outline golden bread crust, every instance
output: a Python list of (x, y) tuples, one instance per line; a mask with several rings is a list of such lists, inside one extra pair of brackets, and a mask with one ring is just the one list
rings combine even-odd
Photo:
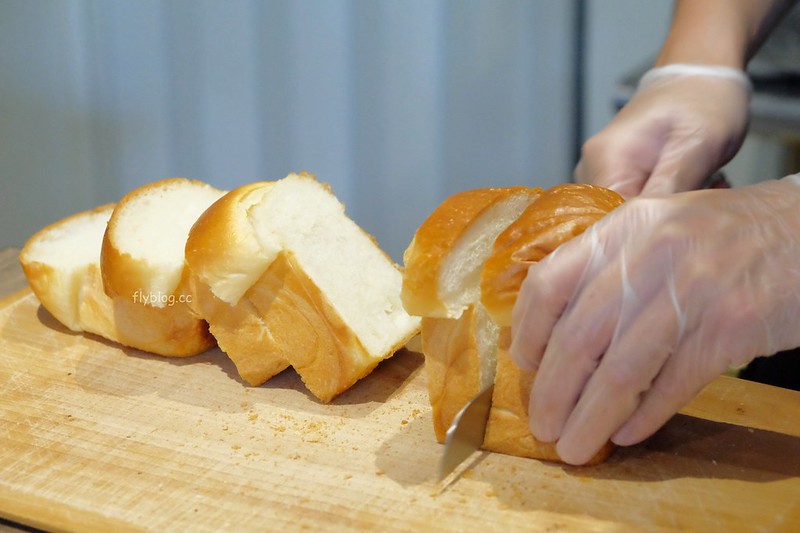
[(132, 299), (137, 292), (150, 292), (150, 280), (152, 276), (152, 268), (145, 258), (136, 258), (125, 252), (118, 242), (119, 236), (124, 234), (128, 231), (121, 220), (123, 211), (130, 205), (139, 200), (142, 196), (170, 185), (179, 184), (189, 184), (222, 193), (213, 187), (201, 181), (175, 177), (157, 181), (135, 189), (124, 196), (117, 204), (108, 223), (101, 250), (101, 269), (105, 293), (112, 297), (120, 296)]
[(470, 306), (460, 317), (455, 319), (428, 317), (422, 319), (422, 345), (425, 358), (425, 368), (435, 434), (438, 442), (444, 443), (447, 430), (458, 413), (480, 390), (480, 356), (478, 344), (475, 337), (476, 328), (474, 307)]
[[(500, 453), (549, 461), (563, 462), (557, 452), (555, 442), (545, 443), (535, 438), (530, 431), (528, 412), (530, 394), (535, 376), (535, 372), (527, 372), (520, 369), (513, 362), (508, 353), (510, 342), (510, 328), (502, 328), (498, 342), (497, 369), (490, 413), (483, 445), (484, 449)], [(609, 442), (586, 464), (596, 464), (606, 459), (614, 449), (614, 445)]]
[[(238, 299), (269, 265), (272, 258), (266, 256), (262, 247), (256, 238), (247, 218), (247, 207), (258, 201), (272, 186), (275, 182), (255, 182), (237, 188), (224, 195), (207, 209), (198, 219), (190, 230), (185, 249), (185, 261), (199, 281), (209, 286), (212, 293), (218, 298), (231, 305), (236, 304)], [(243, 280), (237, 297), (227, 295), (230, 291), (224, 291), (225, 281), (234, 273), (244, 274), (245, 279), (252, 279), (249, 284)]]
[(380, 361), (390, 356), (407, 342), (417, 331), (412, 332), (388, 352), (375, 357), (369, 354), (355, 334), (343, 321), (337, 311), (311, 279), (299, 268), (291, 252), (282, 252), (247, 294), (275, 339), (311, 393), (323, 402), (328, 402), (349, 388), (357, 381), (371, 372)]
[(480, 214), (513, 195), (532, 190), (522, 186), (503, 188), (488, 188), (463, 191), (448, 198), (433, 211), (417, 230), (403, 257), (405, 264), (401, 297), (405, 308), (411, 315), (422, 316), (448, 316), (446, 307), (439, 297), (439, 283), (440, 269), (442, 262), (472, 223)]
[(495, 241), (492, 252), (485, 263), (481, 278), (481, 301), (499, 326), (510, 326), (512, 309), (521, 285), (531, 264), (539, 261), (563, 243), (580, 234), (590, 226), (622, 203), (623, 199), (616, 193), (608, 189), (590, 185), (576, 184), (564, 184), (544, 191)]
[(78, 294), (82, 280), (83, 272), (78, 279), (67, 279), (64, 273), (45, 263), (35, 261), (31, 256), (33, 247), (37, 245), (40, 240), (46, 239), (52, 231), (65, 226), (79, 219), (99, 215), (110, 217), (116, 204), (111, 203), (99, 206), (93, 209), (77, 213), (44, 227), (29, 238), (19, 254), (19, 259), (25, 276), (34, 293), (45, 308), (61, 323), (73, 331), (81, 331), (78, 303)]
[(173, 357), (186, 357), (196, 355), (214, 347), (217, 343), (209, 332), (207, 323), (195, 317), (183, 302), (161, 308), (156, 308), (139, 304), (123, 297), (110, 298), (105, 294), (99, 265), (90, 265), (82, 289), (79, 303), (81, 326), (84, 331), (98, 335), (123, 345), (158, 355)]

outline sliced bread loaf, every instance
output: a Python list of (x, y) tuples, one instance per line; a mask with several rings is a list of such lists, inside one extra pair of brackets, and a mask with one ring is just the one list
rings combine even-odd
[(25, 275), (32, 289), (43, 306), (61, 323), (73, 331), (83, 331), (80, 316), (80, 292), (86, 279), (90, 266), (99, 264), (101, 244), (107, 223), (114, 208), (114, 204), (107, 204), (88, 211), (81, 212), (45, 227), (32, 236), (23, 247), (20, 254), (20, 261)]
[[(192, 228), (186, 247), (186, 258), (190, 276), (208, 287), (208, 293), (232, 309), (245, 309), (243, 313), (257, 316), (261, 323), (257, 328), (270, 347), (261, 359), (243, 357), (241, 348), (221, 339), (221, 346), (236, 363), (240, 373), (288, 364), (295, 368), (310, 391), (322, 401), (329, 401), (366, 375), (382, 360), (391, 355), (417, 333), (420, 321), (406, 313), (400, 300), (402, 274), (371, 238), (346, 216), (344, 208), (328, 188), (308, 173), (290, 175), (276, 182), (249, 185), (232, 191), (209, 209)], [(210, 321), (212, 332), (224, 331), (223, 325), (208, 309), (204, 300), (198, 300), (193, 306)], [(251, 258), (247, 261), (241, 259), (242, 252)]]
[[(460, 207), (462, 203), (470, 204), (471, 190), (449, 198), (420, 227), (406, 254), (407, 261), (404, 283), (404, 301), (410, 309), (424, 313), (422, 336), (436, 436), (442, 443), (447, 429), (460, 408), (492, 381), (495, 386), (483, 448), (503, 453), (560, 462), (554, 443), (541, 443), (530, 433), (527, 412), (530, 393), (535, 374), (521, 371), (511, 360), (507, 352), (510, 342), (510, 313), (530, 262), (537, 261), (618, 205), (622, 200), (612, 192), (588, 186), (564, 185), (542, 192), (538, 189), (520, 209), (500, 209), (505, 216), (487, 223), (486, 218), (493, 219), (498, 213)], [(449, 280), (465, 294), (471, 294), (466, 310), (456, 318), (438, 318), (449, 310), (457, 309), (464, 304), (452, 298), (449, 306), (441, 302), (443, 291), (440, 286), (447, 277), (439, 273), (430, 282), (430, 272), (419, 272), (420, 268), (434, 270), (449, 264)], [(468, 257), (474, 262), (459, 269), (460, 261), (451, 261), (448, 254), (462, 235), (469, 235), (469, 242), (481, 241), (478, 254), (460, 254), (455, 257)], [(608, 445), (591, 460), (597, 463), (610, 453), (612, 446)]]
[[(492, 319), (500, 328), (497, 350), (497, 369), (494, 392), (483, 447), (491, 451), (552, 461), (561, 461), (554, 444), (539, 441), (530, 433), (528, 411), (530, 394), (536, 373), (524, 371), (515, 365), (508, 354), (511, 336), (511, 313), (521, 285), (531, 264), (542, 259), (558, 247), (583, 231), (623, 202), (622, 198), (614, 192), (604, 188), (578, 184), (563, 184), (544, 191), (495, 241), (492, 252), (486, 261), (481, 277), (481, 300)], [(614, 448), (610, 441), (591, 458), (589, 465), (605, 460)]]
[(71, 216), (44, 228), (29, 239), (20, 253), (20, 263), (32, 289), (43, 306), (60, 322), (73, 331), (93, 333), (115, 342), (157, 354), (171, 356), (193, 355), (214, 346), (214, 340), (209, 334), (205, 322), (172, 307), (160, 309), (147, 308), (123, 297), (111, 298), (104, 293), (100, 265), (101, 247), (105, 230), (114, 208), (113, 203)]
[(422, 347), (425, 358), (428, 390), (433, 412), (434, 431), (439, 442), (443, 442), (447, 430), (458, 411), (476, 394), (494, 381), (496, 344), (499, 331), (480, 304), (480, 274), (495, 239), (538, 196), (540, 189), (514, 187), (471, 190), (456, 194), (444, 201), (420, 226), (404, 255), (403, 302), (409, 312), (422, 317)]

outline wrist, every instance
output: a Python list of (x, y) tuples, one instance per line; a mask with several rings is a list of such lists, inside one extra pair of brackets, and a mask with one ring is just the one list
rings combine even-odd
[(694, 42), (706, 40), (704, 38), (683, 40), (672, 44), (669, 37), (653, 64), (654, 68), (665, 66), (671, 64), (689, 64), (726, 67), (740, 70), (744, 70), (747, 62), (746, 55), (746, 44), (735, 39), (729, 41), (728, 45), (707, 45)]
[(724, 66), (733, 68), (744, 69), (747, 62), (749, 44), (752, 38), (750, 27), (755, 19), (759, 19), (761, 14), (756, 2), (749, 0), (731, 2), (731, 0), (677, 0), (672, 25), (653, 66), (657, 67), (677, 63)]
[(693, 77), (714, 78), (724, 80), (729, 80), (740, 85), (747, 94), (748, 98), (752, 95), (753, 88), (749, 78), (744, 70), (727, 66), (683, 63), (674, 63), (653, 68), (644, 74), (640, 80), (638, 88), (640, 90), (656, 83), (666, 78), (671, 79), (682, 77)]

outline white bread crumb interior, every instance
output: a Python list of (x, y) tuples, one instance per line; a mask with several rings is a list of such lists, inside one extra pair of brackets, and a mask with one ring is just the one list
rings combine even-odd
[(24, 265), (36, 263), (49, 267), (47, 279), (49, 300), (54, 316), (66, 326), (74, 331), (81, 331), (79, 311), (79, 294), (89, 266), (99, 263), (101, 245), (106, 227), (114, 206), (110, 205), (105, 208), (79, 214), (46, 228), (29, 240), (19, 256)]
[[(201, 280), (208, 284), (213, 294), (224, 302), (230, 305), (236, 305), (245, 293), (253, 286), (268, 267), (277, 257), (281, 250), (278, 243), (261, 243), (256, 240), (248, 220), (247, 213), (252, 206), (258, 204), (272, 187), (273, 182), (265, 182), (262, 187), (250, 192), (241, 199), (236, 215), (239, 226), (236, 230), (242, 239), (248, 236), (246, 249), (249, 256), (249, 261), (226, 261), (224, 269), (217, 271), (207, 268), (202, 270), (200, 276)], [(240, 244), (241, 248), (245, 246), (244, 242)]]
[(344, 207), (326, 186), (307, 176), (291, 175), (274, 184), (262, 201), (251, 206), (247, 213), (258, 240), (265, 249), (282, 249), (292, 254), (302, 269), (320, 289), (370, 354), (382, 356), (393, 351), (398, 338), (418, 327), (419, 319), (407, 315), (400, 300), (402, 277), (401, 273), (370, 237), (345, 215)]
[(488, 312), (482, 304), (476, 302), (475, 307), (476, 318), (473, 332), (479, 358), (479, 377), (480, 391), (492, 384), (495, 379), (497, 363), (498, 344), (500, 329), (492, 319)]
[(448, 311), (448, 318), (458, 318), (468, 306), (480, 300), (480, 279), (483, 265), (491, 252), (495, 240), (522, 212), (531, 203), (531, 198), (528, 194), (520, 193), (511, 196), (486, 210), (474, 220), (442, 261), (438, 282), (439, 297)]
[[(199, 216), (225, 192), (207, 185), (184, 179), (168, 179), (148, 187), (138, 189), (132, 201), (120, 202), (115, 211), (116, 227), (122, 228), (114, 233), (114, 246), (148, 269), (144, 285), (141, 289), (144, 293), (167, 295), (173, 294), (177, 289), (183, 273), (185, 243), (190, 229)], [(167, 304), (164, 300), (155, 299), (150, 305), (161, 308)]]

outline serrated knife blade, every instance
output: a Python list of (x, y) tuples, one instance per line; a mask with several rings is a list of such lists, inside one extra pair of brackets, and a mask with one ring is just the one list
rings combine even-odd
[(489, 415), (494, 385), (492, 384), (480, 392), (461, 409), (454, 419), (446, 434), (443, 453), (439, 464), (438, 481), (442, 481), (473, 453), (480, 448), (483, 442)]

